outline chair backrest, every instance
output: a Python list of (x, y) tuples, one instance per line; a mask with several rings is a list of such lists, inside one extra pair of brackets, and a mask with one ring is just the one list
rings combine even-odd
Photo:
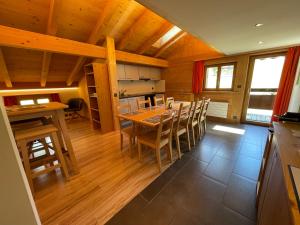
[(157, 98), (155, 95), (154, 100), (154, 105), (156, 106), (160, 105), (164, 105), (165, 103), (164, 96), (160, 97), (162, 98)]
[(147, 100), (143, 100), (137, 99), (136, 102), (137, 100), (137, 105), (138, 109), (146, 108), (146, 103), (151, 109), (151, 100), (148, 98)]
[(188, 120), (189, 117), (190, 105), (185, 105), (182, 103), (180, 103), (179, 109), (177, 115), (177, 119), (175, 125), (173, 129), (177, 132), (180, 126), (180, 124), (181, 124), (187, 120)]
[(208, 107), (211, 100), (210, 98), (202, 100), (204, 101), (203, 111), (202, 109), (201, 117), (202, 117), (206, 118), (207, 112)]
[(83, 108), (84, 102), (85, 101), (81, 98), (71, 98), (68, 102), (69, 109), (73, 109), (74, 110), (79, 111)]
[(196, 112), (197, 106), (199, 105), (199, 101), (197, 100), (193, 102), (193, 105), (191, 109), (190, 114), (189, 122), (192, 122), (194, 120)]
[(172, 115), (166, 115), (162, 114), (160, 118), (160, 124), (157, 130), (156, 146), (157, 145), (159, 145), (160, 141), (167, 138), (170, 140), (171, 140), (172, 136), (173, 125), (174, 113), (170, 114)]
[[(123, 103), (118, 106), (118, 110), (119, 114), (124, 114), (133, 112), (131, 111), (131, 107), (130, 103)], [(119, 117), (120, 132), (123, 128), (125, 128), (132, 125), (132, 122), (121, 118)]]

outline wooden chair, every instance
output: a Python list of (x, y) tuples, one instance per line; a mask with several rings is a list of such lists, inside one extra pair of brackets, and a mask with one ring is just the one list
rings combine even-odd
[(191, 149), (190, 140), (188, 124), (189, 117), (191, 108), (192, 108), (191, 105), (189, 105), (183, 106), (183, 103), (181, 103), (179, 108), (177, 116), (177, 120), (174, 124), (173, 131), (173, 135), (176, 141), (177, 152), (178, 154), (178, 158), (181, 159), (180, 138), (179, 140), (179, 138), (181, 135), (186, 134), (188, 144), (189, 152)]
[(195, 129), (198, 125), (198, 123), (197, 116), (199, 112), (200, 114), (201, 106), (202, 102), (197, 100), (194, 103), (190, 112), (190, 117), (188, 122), (189, 130), (191, 131), (192, 135), (193, 144), (195, 147), (196, 143), (195, 133)]
[(157, 98), (155, 95), (154, 100), (154, 105), (156, 106), (161, 105), (165, 105), (165, 103), (164, 96), (160, 97), (162, 98)]
[(158, 166), (160, 172), (162, 171), (161, 158), (160, 150), (164, 147), (167, 147), (167, 151), (169, 156), (170, 161), (172, 164), (172, 139), (173, 119), (173, 115), (161, 115), (160, 122), (160, 124), (157, 130), (155, 131), (137, 135), (138, 149), (139, 159), (141, 162), (142, 156), (142, 145), (144, 145), (151, 148), (149, 149), (151, 149), (155, 150)]
[[(125, 120), (119, 117), (120, 131), (120, 137), (121, 139), (120, 144), (121, 152), (123, 149), (123, 143), (124, 135), (128, 137), (129, 139), (129, 149), (131, 156), (132, 154), (132, 152), (133, 146), (135, 142), (135, 132), (134, 126), (132, 123), (132, 122)], [(122, 104), (118, 106), (118, 110), (120, 114), (127, 113), (131, 113), (131, 106), (128, 102), (127, 104)]]
[[(69, 176), (67, 167), (65, 162), (60, 144), (58, 138), (58, 129), (54, 125), (50, 124), (49, 125), (39, 126), (15, 131), (15, 138), (21, 154), (25, 171), (32, 192), (34, 195), (33, 179), (40, 175), (48, 173), (58, 168), (62, 168), (61, 169), (68, 180)], [(44, 159), (42, 164), (46, 168), (41, 170), (36, 171), (32, 170), (33, 165), (31, 165), (29, 157), (30, 152), (29, 151), (27, 144), (32, 142), (36, 140), (41, 140), (50, 137), (56, 157), (48, 160)], [(57, 159), (58, 163), (54, 165), (53, 161)]]
[(209, 99), (203, 99), (204, 101), (204, 103), (200, 119), (199, 120), (199, 124), (201, 127), (202, 134), (201, 134), (202, 136), (206, 133), (207, 125), (206, 119), (207, 111), (209, 104), (211, 100)]
[(136, 99), (137, 103), (138, 110), (141, 109), (147, 108), (146, 107), (146, 103), (151, 109), (151, 100), (148, 98), (149, 99), (145, 100)]

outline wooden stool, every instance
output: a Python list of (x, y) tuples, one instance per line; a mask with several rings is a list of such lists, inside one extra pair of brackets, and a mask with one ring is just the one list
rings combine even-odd
[[(40, 175), (48, 173), (56, 169), (57, 168), (61, 168), (64, 174), (67, 179), (69, 178), (69, 174), (65, 163), (60, 144), (58, 140), (57, 134), (58, 130), (54, 125), (50, 124), (51, 125), (47, 125), (30, 128), (27, 128), (20, 130), (15, 131), (15, 138), (18, 145), (20, 149), (25, 171), (32, 193), (34, 194), (33, 179)], [(45, 140), (46, 137), (50, 137), (52, 141), (53, 145), (53, 149), (55, 152), (56, 157), (58, 161), (58, 164), (54, 165), (53, 162), (49, 164), (50, 166), (36, 172), (31, 170), (31, 167), (29, 157), (30, 152), (26, 143), (30, 143), (36, 140)], [(45, 165), (49, 163), (49, 161), (45, 161), (44, 164)]]

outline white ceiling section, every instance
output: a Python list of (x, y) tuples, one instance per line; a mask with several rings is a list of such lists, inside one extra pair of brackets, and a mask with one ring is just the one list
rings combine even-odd
[[(252, 51), (293, 45), (300, 44), (300, 0), (250, 0), (246, 1), (240, 0), (228, 0), (226, 1), (214, 0), (137, 0), (139, 2), (184, 30), (203, 40), (218, 50), (228, 55), (233, 54)], [(255, 27), (256, 23), (263, 23), (262, 27)], [(263, 44), (259, 44), (262, 40)]]

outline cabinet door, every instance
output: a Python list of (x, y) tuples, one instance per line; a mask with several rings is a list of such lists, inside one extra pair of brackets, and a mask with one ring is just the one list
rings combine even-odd
[(292, 225), (289, 209), (290, 207), (288, 203), (288, 199), (287, 192), (285, 187), (285, 183), (281, 164), (280, 159), (275, 146), (271, 169), (270, 176), (266, 193), (265, 192), (265, 197), (262, 204), (261, 211), (259, 214), (258, 225)]
[(120, 80), (124, 80), (126, 79), (125, 74), (125, 65), (123, 64), (117, 64), (117, 79)]
[(142, 79), (150, 79), (149, 72), (149, 67), (141, 66), (139, 66), (139, 78)]
[(125, 68), (126, 80), (139, 80), (139, 71), (138, 66), (130, 65), (125, 65)]
[(161, 80), (161, 69), (159, 68), (153, 67), (151, 67), (149, 68), (150, 72), (150, 79), (153, 80)]

